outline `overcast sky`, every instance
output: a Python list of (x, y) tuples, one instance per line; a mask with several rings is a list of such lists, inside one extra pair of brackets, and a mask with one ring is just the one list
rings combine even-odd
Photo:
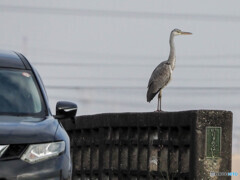
[(13, 50), (21, 52), (33, 63), (42, 76), (48, 92), (50, 103), (54, 112), (55, 103), (59, 100), (70, 100), (76, 102), (79, 107), (78, 114), (91, 114), (104, 112), (141, 111), (152, 111), (156, 109), (156, 98), (150, 104), (146, 102), (146, 87), (150, 76), (153, 70), (161, 61), (166, 60), (169, 54), (169, 35), (172, 29), (176, 28), (192, 32), (192, 36), (179, 36), (175, 39), (177, 58), (177, 63), (173, 75), (173, 80), (163, 92), (163, 110), (176, 111), (192, 109), (222, 109), (234, 111), (234, 150), (240, 152), (240, 145), (237, 141), (240, 135), (237, 130), (240, 126), (239, 119), (240, 112), (239, 108), (240, 90), (239, 78), (240, 62), (240, 37), (239, 33), (240, 27), (240, 20), (239, 1), (233, 0), (191, 1), (187, 0), (171, 1), (130, 0), (126, 1), (100, 0), (75, 1), (45, 0), (37, 1), (1, 0), (0, 5), (0, 15), (1, 29), (0, 48)]

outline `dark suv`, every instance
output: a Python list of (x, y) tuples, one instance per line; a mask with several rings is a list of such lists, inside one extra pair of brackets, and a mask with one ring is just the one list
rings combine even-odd
[(30, 180), (39, 179), (43, 180), (48, 179), (71, 179), (72, 167), (70, 155), (70, 142), (67, 134), (59, 121), (61, 119), (74, 119), (77, 109), (76, 104), (62, 101), (58, 102), (56, 106), (56, 115), (54, 116), (51, 114), (46, 93), (41, 80), (37, 72), (22, 54), (9, 51), (0, 51), (0, 180), (19, 179), (28, 179)]

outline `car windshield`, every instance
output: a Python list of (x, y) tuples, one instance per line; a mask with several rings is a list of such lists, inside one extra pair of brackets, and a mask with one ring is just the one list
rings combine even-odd
[(4, 115), (25, 116), (42, 116), (45, 112), (45, 107), (43, 103), (42, 97), (40, 93), (34, 77), (31, 71), (14, 70), (4, 69), (0, 69), (0, 115)]

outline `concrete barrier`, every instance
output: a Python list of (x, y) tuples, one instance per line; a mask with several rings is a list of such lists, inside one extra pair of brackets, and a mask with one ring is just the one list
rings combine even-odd
[[(73, 165), (73, 175), (74, 179), (132, 179), (188, 179), (192, 180), (196, 179), (213, 179), (224, 178), (217, 172), (231, 172), (232, 125), (232, 113), (228, 111), (204, 110), (198, 110), (194, 111), (172, 112), (130, 113), (112, 113), (82, 116), (77, 117), (75, 121), (65, 120), (61, 122), (69, 134), (71, 141)], [(224, 179), (231, 179), (231, 176), (225, 176)]]

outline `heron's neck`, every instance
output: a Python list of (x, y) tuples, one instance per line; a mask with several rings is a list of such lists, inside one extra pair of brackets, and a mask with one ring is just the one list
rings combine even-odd
[(170, 52), (168, 60), (168, 63), (170, 63), (172, 71), (175, 67), (176, 58), (175, 53), (174, 39), (174, 35), (171, 33), (169, 42), (170, 44)]

